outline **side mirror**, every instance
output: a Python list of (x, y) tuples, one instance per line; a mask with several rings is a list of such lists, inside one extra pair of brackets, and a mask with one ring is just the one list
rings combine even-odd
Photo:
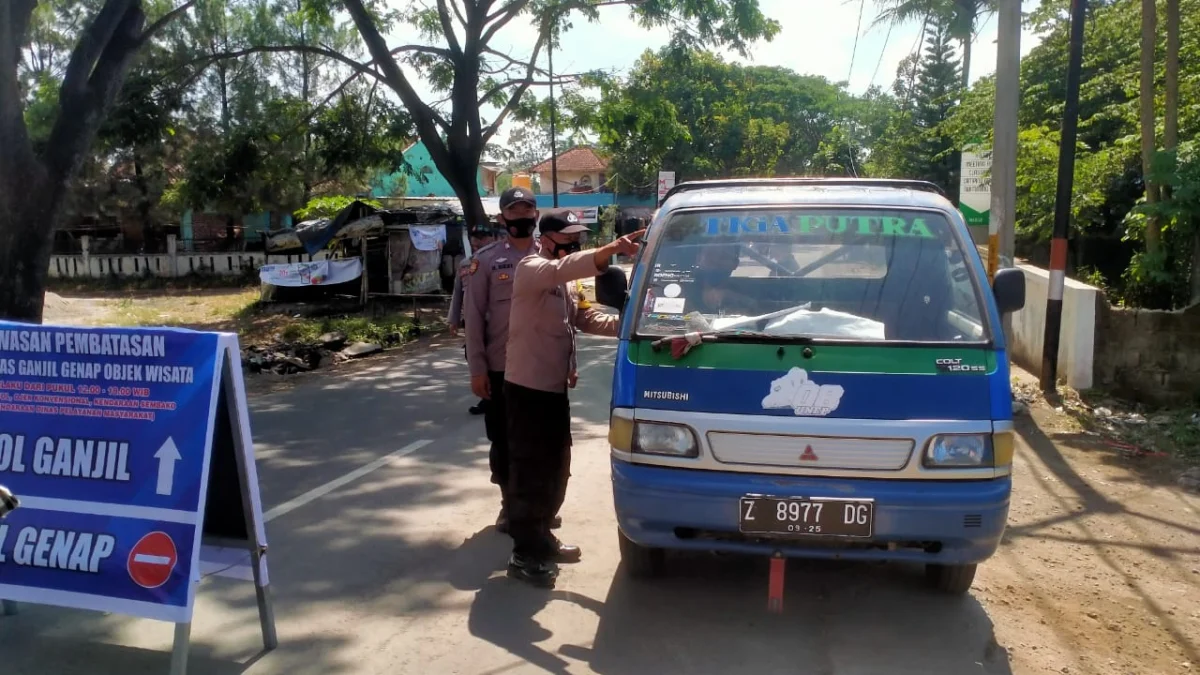
[(1003, 315), (1021, 310), (1025, 306), (1026, 296), (1026, 282), (1024, 273), (1019, 268), (1005, 268), (997, 271), (993, 280), (993, 291), (999, 312)]
[(620, 267), (611, 266), (595, 278), (596, 299), (599, 304), (615, 308), (623, 311), (628, 295), (628, 281), (624, 272)]

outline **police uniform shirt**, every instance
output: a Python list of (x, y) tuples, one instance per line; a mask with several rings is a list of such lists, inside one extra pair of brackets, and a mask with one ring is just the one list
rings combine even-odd
[(528, 251), (520, 251), (508, 240), (488, 245), (480, 249), (470, 262), (466, 279), (465, 309), (467, 356), (471, 376), (483, 375), (490, 371), (504, 371), (506, 362), (506, 348), (509, 337), (510, 314), (514, 279), (517, 263), (530, 254), (536, 254), (538, 250), (536, 242), (532, 242)]
[(577, 280), (598, 275), (594, 251), (582, 251), (557, 260), (550, 260), (537, 255), (526, 257), (519, 262), (512, 294), (511, 325), (505, 373), (506, 380), (520, 386), (548, 392), (565, 393), (568, 387), (568, 380), (578, 369), (575, 340), (576, 331), (615, 338), (620, 318), (594, 310), (583, 298)]

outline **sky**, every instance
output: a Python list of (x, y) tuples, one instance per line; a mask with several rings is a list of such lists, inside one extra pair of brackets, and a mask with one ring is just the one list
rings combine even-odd
[[(781, 32), (770, 42), (755, 43), (747, 60), (730, 51), (717, 50), (731, 61), (789, 68), (801, 74), (821, 75), (832, 81), (848, 81), (851, 93), (862, 93), (873, 84), (889, 88), (901, 60), (915, 51), (921, 30), (917, 24), (894, 27), (890, 33), (886, 25), (873, 26), (877, 10), (876, 0), (760, 0), (761, 11), (781, 24)], [(628, 7), (603, 7), (599, 22), (589, 22), (577, 16), (572, 29), (562, 37), (562, 45), (554, 54), (555, 72), (565, 73), (603, 70), (621, 73), (628, 71), (646, 49), (656, 50), (668, 43), (669, 29), (644, 30), (630, 20)], [(971, 70), (972, 81), (995, 72), (997, 17), (987, 18), (974, 43)], [(493, 41), (494, 48), (517, 57), (528, 58), (533, 40), (532, 30), (515, 19)], [(389, 46), (424, 42), (406, 25), (388, 34)], [(1023, 56), (1039, 43), (1038, 35), (1023, 30), (1020, 47)], [(407, 75), (427, 101), (433, 93), (423, 82), (418, 84), (411, 71)], [(1023, 10), (1034, 10), (1039, 0), (1023, 0)], [(494, 142), (506, 143), (508, 127), (500, 131)], [(411, 0), (389, 0), (394, 7), (406, 6)], [(548, 94), (544, 87), (532, 89), (540, 98)], [(859, 25), (860, 1), (864, 11)]]

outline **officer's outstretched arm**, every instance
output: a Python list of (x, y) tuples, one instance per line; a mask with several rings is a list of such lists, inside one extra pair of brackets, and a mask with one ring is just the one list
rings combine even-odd
[(514, 293), (541, 292), (577, 280), (596, 276), (600, 272), (596, 266), (594, 253), (590, 250), (572, 254), (558, 260), (550, 260), (537, 255), (528, 256), (519, 261), (514, 283)]
[(617, 315), (606, 314), (590, 308), (580, 308), (577, 312), (575, 325), (579, 331), (589, 334), (608, 337), (616, 337), (619, 329), (620, 319)]

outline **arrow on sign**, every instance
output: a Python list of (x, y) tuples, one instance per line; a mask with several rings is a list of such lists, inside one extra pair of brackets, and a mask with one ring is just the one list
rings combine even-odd
[(169, 437), (155, 454), (154, 457), (159, 460), (156, 492), (160, 495), (172, 495), (174, 471), (176, 462), (182, 458), (172, 438)]

